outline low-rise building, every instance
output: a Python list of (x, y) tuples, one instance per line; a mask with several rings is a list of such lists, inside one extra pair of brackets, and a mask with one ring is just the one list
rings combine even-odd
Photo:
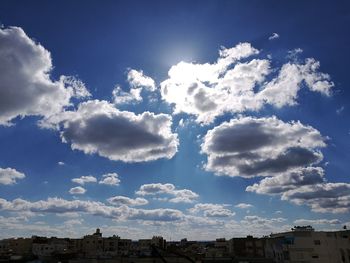
[(32, 246), (32, 250), (33, 254), (41, 259), (47, 259), (61, 253), (66, 253), (68, 249), (68, 240), (59, 238), (53, 237), (52, 238), (48, 238), (34, 239)]
[(309, 262), (326, 263), (333, 262), (346, 263), (350, 263), (350, 230), (337, 231), (333, 232), (321, 231), (316, 231), (310, 226), (303, 227), (294, 227), (292, 231), (276, 234), (272, 234), (268, 241), (266, 248), (267, 257), (272, 257), (276, 262), (291, 263)]

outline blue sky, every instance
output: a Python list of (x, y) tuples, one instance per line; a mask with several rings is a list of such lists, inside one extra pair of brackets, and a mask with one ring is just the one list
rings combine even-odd
[(350, 200), (349, 157), (350, 137), (347, 79), (347, 61), (349, 57), (349, 4), (345, 1), (169, 1), (61, 1), (56, 3), (41, 1), (1, 1), (0, 18), (0, 172), (0, 237), (40, 235), (81, 236), (99, 226), (105, 235), (117, 234), (123, 237), (135, 239), (159, 234), (168, 239), (208, 239), (252, 234), (259, 236), (290, 229), (294, 225), (312, 225), (317, 229), (338, 229), (349, 223)]

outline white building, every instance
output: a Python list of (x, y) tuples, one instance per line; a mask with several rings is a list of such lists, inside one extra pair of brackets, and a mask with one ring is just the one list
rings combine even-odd
[(267, 240), (266, 249), (266, 257), (272, 258), (279, 263), (324, 263), (350, 263), (350, 230), (337, 231), (333, 232), (316, 231), (310, 226), (305, 227), (295, 227), (289, 232), (274, 234)]

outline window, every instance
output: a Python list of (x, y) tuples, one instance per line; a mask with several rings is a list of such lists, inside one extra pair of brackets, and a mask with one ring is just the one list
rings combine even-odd
[(315, 258), (315, 259), (320, 257), (316, 254), (315, 254), (311, 256), (313, 257), (311, 258)]
[(321, 245), (321, 244), (320, 240), (314, 240), (314, 245)]

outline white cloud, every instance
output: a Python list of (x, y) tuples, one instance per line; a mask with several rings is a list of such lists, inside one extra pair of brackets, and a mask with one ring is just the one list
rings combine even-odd
[(281, 199), (286, 200), (298, 205), (306, 205), (310, 206), (312, 211), (316, 212), (325, 213), (348, 213), (350, 210), (350, 184), (346, 183), (319, 183), (321, 184), (310, 185), (306, 185), (287, 191), (283, 193)]
[(246, 191), (253, 192), (260, 194), (280, 194), (293, 189), (300, 187), (304, 185), (314, 185), (325, 181), (324, 176), (324, 170), (319, 167), (309, 167), (305, 168), (299, 169), (285, 173), (279, 174), (273, 177), (269, 177), (265, 178), (258, 183), (255, 184), (246, 188)]
[(69, 190), (69, 193), (74, 195), (79, 194), (79, 195), (81, 194), (85, 194), (86, 190), (85, 188), (78, 186), (79, 187), (74, 187)]
[(80, 216), (81, 215), (77, 212), (65, 212), (67, 213), (62, 213), (55, 215), (59, 217), (75, 218), (79, 218)]
[(59, 198), (48, 198), (47, 200), (43, 200), (32, 202), (22, 199), (18, 198), (12, 201), (8, 201), (4, 199), (0, 199), (0, 209), (6, 211), (29, 211), (37, 213), (44, 213), (65, 214), (69, 213), (82, 212), (94, 215), (98, 215), (106, 217), (111, 217), (120, 215), (119, 210), (113, 209), (100, 202), (73, 200), (72, 201)]
[(283, 173), (273, 177), (268, 177), (253, 185), (247, 187), (245, 191), (253, 192), (260, 194), (280, 194), (282, 200), (286, 200), (298, 205), (305, 205), (310, 206), (312, 211), (323, 213), (346, 213), (350, 211), (350, 184), (344, 183), (327, 183), (324, 177), (324, 170), (319, 167), (308, 167), (286, 173)]
[(73, 178), (71, 181), (78, 184), (83, 185), (86, 183), (96, 183), (97, 181), (97, 179), (93, 176), (82, 176), (78, 178)]
[(252, 215), (250, 216), (246, 216), (243, 218), (245, 219), (240, 222), (245, 223), (251, 226), (253, 225), (257, 227), (268, 226), (269, 226), (273, 225), (277, 223), (281, 223), (287, 221), (285, 218), (277, 217), (279, 218), (264, 218), (256, 215)]
[(311, 91), (316, 91), (328, 96), (334, 84), (330, 80), (330, 75), (318, 72), (321, 63), (311, 58), (302, 63), (295, 61), (284, 64), (274, 79), (273, 75), (277, 70), (270, 68), (270, 60), (262, 59), (255, 59), (245, 62), (238, 62), (240, 58), (245, 58), (260, 52), (247, 43), (242, 43), (230, 49), (221, 50), (217, 62), (212, 64), (207, 63), (201, 64), (181, 62), (171, 67), (168, 73), (169, 78), (161, 83), (161, 94), (163, 99), (170, 104), (174, 105), (174, 114), (182, 112), (196, 116), (198, 122), (206, 124), (213, 122), (216, 117), (228, 113), (236, 113), (248, 111), (256, 111), (262, 108), (266, 103), (279, 107), (296, 104), (297, 95), (304, 82)]
[(137, 190), (136, 194), (144, 196), (147, 195), (153, 195), (166, 193), (170, 194), (174, 192), (175, 188), (176, 187), (172, 184), (168, 183), (164, 184), (160, 183), (154, 183), (150, 184), (146, 184), (142, 185), (138, 191)]
[(72, 227), (78, 225), (82, 225), (84, 221), (83, 219), (70, 219), (63, 222), (63, 224), (67, 227)]
[(150, 184), (146, 184), (142, 185), (138, 191), (136, 191), (136, 194), (141, 196), (167, 194), (173, 196), (172, 198), (167, 199), (165, 200), (171, 202), (176, 203), (193, 203), (199, 196), (198, 194), (188, 189), (176, 189), (176, 187), (172, 184), (168, 183), (164, 184), (158, 183), (154, 183)]
[(257, 98), (269, 104), (271, 104), (279, 108), (288, 105), (295, 105), (296, 103), (297, 95), (304, 81), (306, 85), (311, 91), (319, 92), (327, 96), (331, 94), (331, 88), (335, 85), (330, 80), (330, 76), (327, 74), (318, 72), (320, 65), (320, 63), (314, 59), (310, 58), (305, 61), (305, 64), (300, 64), (288, 63), (283, 65), (277, 77), (272, 80), (257, 94)]
[(58, 81), (51, 80), (50, 73), (53, 67), (50, 53), (44, 47), (30, 39), (20, 27), (10, 27), (8, 28), (0, 28), (0, 77), (1, 81), (0, 88), (0, 125), (11, 125), (11, 121), (18, 116), (23, 117), (31, 115), (40, 116), (46, 118), (60, 112), (66, 107), (70, 105), (70, 100), (73, 96), (79, 98), (88, 96), (89, 93), (82, 82), (73, 77), (61, 76)]
[(184, 215), (180, 210), (164, 208), (156, 209), (139, 209), (133, 208), (123, 205), (118, 207), (110, 206), (100, 202), (91, 201), (73, 200), (72, 201), (59, 198), (48, 198), (47, 200), (43, 200), (32, 202), (20, 198), (9, 201), (0, 198), (0, 210), (17, 212), (26, 211), (37, 213), (42, 213), (65, 214), (75, 212), (82, 213), (114, 219), (131, 220), (161, 221), (175, 221), (183, 219)]
[(60, 162), (59, 160), (58, 165), (63, 166), (65, 165), (65, 163), (61, 161)]
[(12, 185), (17, 183), (17, 180), (25, 178), (25, 174), (24, 174), (20, 172), (15, 169), (11, 168), (0, 168), (0, 184), (7, 185)]
[(235, 215), (235, 213), (225, 207), (229, 206), (227, 205), (222, 204), (202, 203), (198, 203), (200, 204), (196, 204), (193, 208), (188, 209), (190, 213), (200, 213), (202, 212), (205, 217), (227, 217)]
[(60, 79), (61, 83), (63, 83), (67, 89), (71, 90), (73, 92), (73, 96), (76, 98), (86, 98), (91, 96), (90, 92), (88, 90), (83, 82), (79, 79), (73, 76), (61, 76)]
[(119, 176), (117, 173), (110, 173), (103, 175), (101, 181), (100, 179), (99, 184), (112, 185), (117, 185), (115, 186), (119, 185), (120, 181)]
[(129, 69), (127, 76), (127, 80), (130, 86), (130, 91), (124, 91), (120, 86), (116, 86), (112, 92), (112, 96), (114, 104), (123, 104), (138, 103), (144, 100), (141, 94), (142, 91), (145, 90), (153, 92), (157, 89), (153, 79), (143, 74), (143, 70), (139, 71), (133, 69)]
[(127, 79), (129, 83), (132, 88), (145, 88), (151, 91), (155, 91), (156, 87), (155, 83), (153, 79), (145, 75), (144, 74), (142, 70), (138, 71), (134, 69), (130, 69), (127, 75)]
[(341, 224), (341, 221), (337, 219), (298, 219), (294, 221), (294, 224), (299, 225), (336, 225)]
[(142, 101), (143, 100), (141, 94), (142, 89), (140, 88), (131, 88), (129, 92), (123, 91), (121, 87), (120, 86), (116, 86), (113, 90), (112, 93), (113, 103), (116, 104), (122, 104), (137, 103)]
[(253, 206), (253, 205), (246, 203), (240, 203), (234, 206), (241, 209), (246, 209), (254, 207)]
[(113, 196), (115, 197), (108, 198), (107, 201), (113, 205), (117, 205), (118, 206), (122, 205), (133, 206), (140, 206), (148, 204), (148, 202), (146, 199), (142, 198), (137, 198), (133, 199), (125, 196)]
[[(225, 222), (214, 217), (206, 217), (200, 216), (186, 215), (184, 222), (181, 222), (181, 225), (188, 225), (192, 230), (195, 228), (208, 227), (212, 227), (216, 228), (221, 227), (225, 225)], [(223, 218), (224, 216), (220, 217)], [(212, 235), (211, 239), (213, 237)]]
[(173, 209), (169, 209), (160, 208), (156, 209), (152, 209), (148, 210), (144, 209), (134, 209), (130, 210), (130, 214), (128, 215), (128, 219), (135, 220), (135, 219), (139, 220), (154, 221), (177, 221), (183, 219), (184, 215), (183, 214), (180, 210)]
[(150, 112), (146, 112), (136, 115), (135, 113), (126, 111), (120, 111), (111, 104), (106, 101), (91, 100), (80, 104), (76, 111), (67, 111), (48, 120), (47, 126), (51, 126), (57, 124), (61, 124), (61, 135), (62, 141), (71, 144), (72, 149), (80, 150), (87, 154), (91, 154), (96, 153), (111, 160), (129, 162), (140, 162), (156, 160), (162, 158), (171, 159), (177, 151), (178, 141), (177, 134), (171, 132), (172, 119), (170, 115), (164, 114), (155, 114)]
[(275, 33), (274, 33), (267, 39), (271, 40), (278, 39), (280, 37), (279, 34)]
[(45, 236), (57, 236), (62, 234), (66, 229), (64, 228), (57, 229), (56, 227), (50, 226), (41, 222), (34, 222), (36, 223), (29, 222), (17, 217), (8, 217), (0, 216), (0, 239), (8, 238), (12, 238), (15, 236), (21, 237), (26, 236), (38, 235), (39, 234)]
[(190, 190), (186, 189), (181, 189), (183, 190), (175, 190), (172, 194), (176, 197), (169, 199), (169, 202), (176, 203), (192, 203), (196, 201), (196, 200), (199, 196), (198, 194)]
[(208, 160), (205, 166), (206, 170), (215, 172), (218, 175), (239, 176), (248, 178), (256, 176), (266, 176), (275, 175), (319, 163), (323, 158), (322, 154), (318, 149), (326, 146), (324, 137), (315, 129), (310, 126), (303, 125), (299, 122), (291, 122), (287, 123), (277, 119), (276, 117), (265, 118), (244, 117), (225, 122), (211, 130), (209, 130), (205, 136), (201, 149), (203, 153), (207, 154)]
[(178, 127), (184, 127), (185, 126), (184, 119), (180, 119), (179, 124), (178, 122)]
[(298, 59), (299, 54), (303, 53), (303, 50), (300, 48), (296, 48), (292, 50), (289, 50), (288, 53), (287, 58), (288, 58), (295, 61), (296, 60)]

